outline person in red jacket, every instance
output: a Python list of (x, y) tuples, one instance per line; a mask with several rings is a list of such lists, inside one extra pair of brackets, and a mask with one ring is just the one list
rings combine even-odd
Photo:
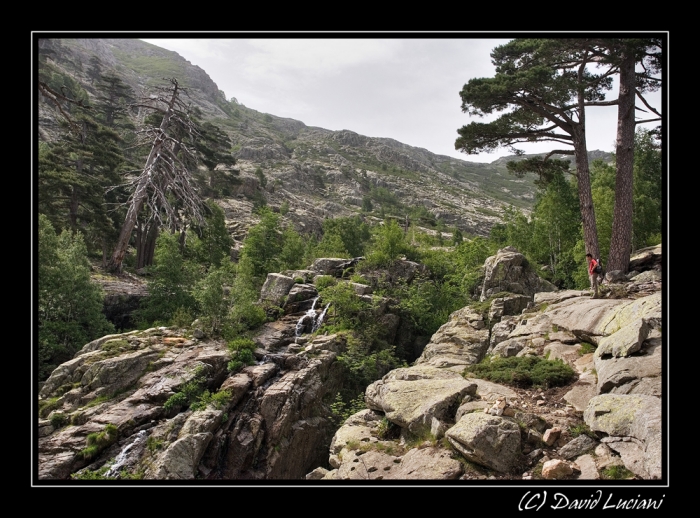
[(598, 263), (589, 252), (588, 254), (587, 252), (586, 257), (588, 264), (588, 273), (590, 281), (591, 288), (594, 292), (591, 298), (599, 298), (599, 290), (598, 273), (594, 271)]

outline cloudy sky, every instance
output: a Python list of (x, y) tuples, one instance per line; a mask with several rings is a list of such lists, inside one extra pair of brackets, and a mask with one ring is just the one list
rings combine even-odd
[[(489, 162), (511, 153), (504, 150), (489, 154), (466, 155), (454, 149), (458, 128), (473, 121), (488, 122), (462, 113), (459, 93), (465, 83), (476, 77), (492, 77), (495, 71), (489, 53), (496, 46), (506, 43), (507, 39), (465, 37), (460, 39), (420, 37), (395, 39), (366, 37), (300, 38), (197, 38), (190, 35), (185, 39), (150, 38), (145, 41), (176, 52), (205, 71), (229, 99), (233, 97), (246, 106), (265, 113), (296, 119), (308, 125), (333, 130), (347, 129), (371, 137), (386, 137), (439, 154), (476, 162)], [(590, 109), (587, 113), (587, 138), (589, 150), (615, 151), (616, 107)], [(551, 142), (518, 146), (527, 153), (550, 151), (554, 146)], [(654, 107), (660, 108), (660, 94), (654, 97)]]

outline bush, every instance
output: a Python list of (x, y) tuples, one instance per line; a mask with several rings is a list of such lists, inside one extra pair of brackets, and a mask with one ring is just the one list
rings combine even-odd
[(466, 367), (464, 372), (465, 378), (469, 375), (495, 382), (521, 387), (537, 386), (546, 388), (565, 385), (574, 379), (575, 373), (569, 365), (560, 360), (547, 360), (533, 356), (504, 358), (488, 358), (478, 364)]
[(255, 359), (254, 352), (256, 345), (254, 341), (248, 338), (242, 337), (229, 341), (228, 347), (232, 357), (227, 366), (228, 371), (232, 372), (236, 372), (246, 366), (255, 364)]
[(59, 412), (55, 412), (55, 413), (51, 415), (50, 420), (52, 426), (56, 429), (60, 428), (68, 424), (69, 420), (68, 416), (64, 414)]
[(329, 275), (324, 275), (317, 277), (314, 283), (316, 288), (319, 292), (330, 286), (334, 286), (337, 282), (335, 278)]
[(398, 224), (395, 220), (386, 220), (376, 231), (371, 249), (367, 256), (367, 266), (387, 266), (397, 259), (403, 254), (411, 252), (409, 245), (406, 243), (403, 229)]

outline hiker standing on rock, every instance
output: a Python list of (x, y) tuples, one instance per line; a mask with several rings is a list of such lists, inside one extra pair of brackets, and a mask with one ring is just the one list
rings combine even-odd
[(591, 298), (599, 298), (599, 287), (598, 276), (600, 271), (599, 264), (597, 260), (593, 258), (592, 254), (586, 253), (586, 258), (588, 262), (588, 273), (590, 281), (591, 288), (594, 292)]

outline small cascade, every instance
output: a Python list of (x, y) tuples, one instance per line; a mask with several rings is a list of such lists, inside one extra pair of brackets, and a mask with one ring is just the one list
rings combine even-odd
[(130, 451), (138, 446), (143, 442), (146, 441), (147, 433), (145, 430), (140, 430), (135, 439), (120, 452), (116, 457), (113, 464), (110, 467), (105, 473), (104, 476), (108, 478), (116, 477), (124, 466), (130, 461)]
[(296, 325), (295, 334), (297, 337), (301, 336), (309, 321), (311, 322), (312, 332), (317, 330), (322, 323), (329, 305), (330, 303), (326, 305), (326, 307), (317, 319), (317, 316), (315, 307), (319, 298), (317, 296), (313, 301), (312, 306), (299, 320)]
[(315, 322), (312, 328), (312, 332), (313, 332), (319, 329), (323, 322), (329, 306), (331, 306), (329, 302), (324, 309), (321, 314)]

